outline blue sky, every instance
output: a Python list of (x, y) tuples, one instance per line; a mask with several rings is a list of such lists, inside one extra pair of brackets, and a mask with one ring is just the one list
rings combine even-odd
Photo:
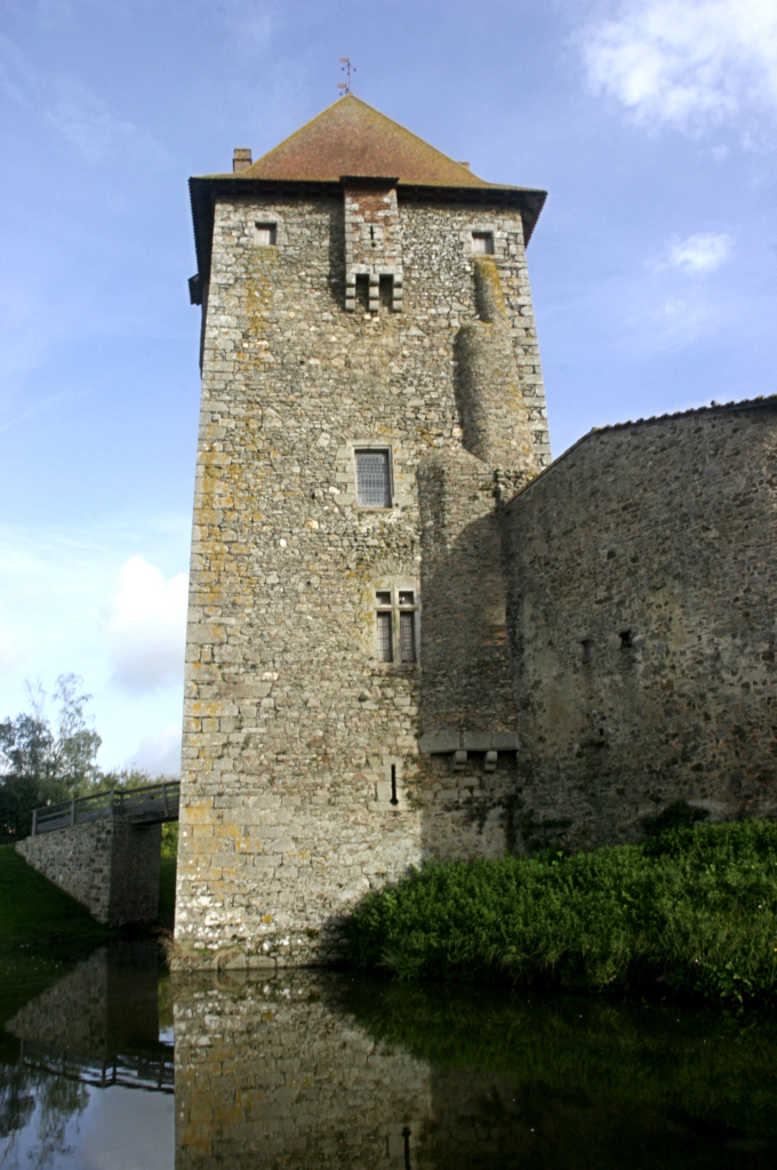
[(189, 306), (186, 281), (195, 269), (186, 179), (192, 174), (229, 171), (234, 146), (251, 146), (255, 159), (337, 98), (342, 55), (354, 61), (353, 92), (489, 180), (543, 188), (550, 193), (528, 252), (555, 455), (594, 425), (777, 392), (775, 309), (777, 286), (777, 3), (773, 0), (585, 0), (381, 3), (232, 0), (3, 0), (0, 12), (0, 128), (3, 156), (0, 393), (0, 719), (28, 708), (26, 681), (51, 689), (60, 672), (81, 674), (102, 745), (101, 764), (176, 772), (181, 713), (183, 638), (199, 388), (198, 310)]

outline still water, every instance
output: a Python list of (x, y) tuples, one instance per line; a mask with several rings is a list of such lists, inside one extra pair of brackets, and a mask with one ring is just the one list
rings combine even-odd
[(545, 998), (514, 993), (410, 988), (330, 974), (290, 973), (252, 979), (229, 976), (172, 979), (161, 969), (155, 949), (127, 943), (95, 953), (20, 1005), (19, 994), (0, 1036), (0, 1169), (5, 1170), (249, 1170), (326, 1170), (557, 1170), (771, 1168), (777, 1163), (777, 1022), (773, 1016), (713, 1013), (663, 1004), (627, 1005), (567, 997)]

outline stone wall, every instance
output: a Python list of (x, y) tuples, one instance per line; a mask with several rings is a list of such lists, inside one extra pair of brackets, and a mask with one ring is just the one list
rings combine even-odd
[(124, 818), (115, 816), (83, 823), (24, 839), (16, 844), (16, 849), (32, 867), (84, 905), (99, 923), (110, 925), (156, 920), (158, 911), (161, 834), (161, 825), (133, 825)]
[(647, 820), (678, 799), (707, 810), (715, 818), (776, 814), (777, 561), (774, 556), (777, 515), (777, 401), (768, 399), (610, 428), (587, 436), (530, 485), (505, 511), (512, 639), (519, 732), (519, 820), (528, 845), (562, 839), (576, 845), (639, 837)]
[[(399, 198), (396, 205), (384, 190), (369, 198), (347, 190), (349, 229), (376, 227), (384, 211), (393, 261), (402, 256), (402, 303), (370, 298), (366, 307), (347, 295), (344, 195), (222, 200), (216, 206), (203, 352), (203, 386), (191, 565), (176, 926), (176, 939), (202, 962), (286, 963), (330, 957), (336, 948), (339, 917), (361, 894), (429, 856), (470, 856), (503, 851), (510, 829), (504, 797), (514, 778), (514, 757), (482, 738), (498, 730), (512, 737), (502, 587), (492, 571), (477, 613), (462, 607), (462, 584), (480, 580), (472, 550), (499, 562), (492, 469), (462, 450), (464, 426), (474, 426), (489, 457), (499, 429), (512, 425), (515, 442), (497, 450), (527, 476), (548, 460), (547, 428), (519, 211)], [(491, 315), (477, 341), (477, 368), (487, 368), (488, 336), (495, 335), (510, 394), (479, 394), (456, 339), (485, 312)], [(410, 605), (415, 616), (416, 661), (380, 660), (377, 608)], [(356, 488), (355, 462), (362, 451), (385, 452), (391, 469), (390, 507), (361, 506)], [(438, 481), (422, 473), (429, 460), (455, 463), (460, 454), (468, 464), (461, 502), (450, 493), (443, 518)], [(452, 744), (419, 747), (419, 736), (442, 727), (484, 734), (454, 764)], [(495, 252), (488, 263), (490, 298), (477, 290), (472, 231), (492, 232)], [(477, 661), (471, 630), (450, 619), (456, 610), (491, 636)], [(468, 551), (460, 572), (442, 562), (457, 544)], [(475, 422), (462, 417), (462, 384)], [(485, 664), (489, 673), (477, 686), (472, 670)], [(426, 527), (438, 522), (445, 534), (436, 541)]]

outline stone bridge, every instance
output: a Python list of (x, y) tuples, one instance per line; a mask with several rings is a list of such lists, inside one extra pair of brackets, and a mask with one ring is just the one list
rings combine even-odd
[(84, 905), (99, 923), (114, 926), (135, 922), (155, 921), (158, 911), (161, 833), (161, 823), (178, 818), (179, 781), (170, 782), (128, 790), (113, 790), (34, 810), (32, 835), (17, 843), (16, 850), (36, 870)]

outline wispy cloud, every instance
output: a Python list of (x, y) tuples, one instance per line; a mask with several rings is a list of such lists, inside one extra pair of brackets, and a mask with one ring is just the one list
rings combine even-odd
[(43, 74), (10, 38), (0, 35), (0, 89), (14, 105), (37, 111), (56, 133), (69, 143), (90, 163), (99, 163), (111, 158), (142, 157), (145, 165), (163, 162), (168, 152), (154, 137), (130, 119), (123, 117), (100, 95), (80, 80), (64, 72)]
[(664, 265), (677, 269), (684, 273), (692, 275), (705, 275), (714, 272), (730, 259), (733, 249), (733, 240), (728, 233), (695, 233), (684, 239), (675, 239), (667, 247)]
[[(682, 0), (620, 0), (612, 18), (588, 23), (579, 37), (588, 83), (594, 91), (613, 97), (642, 123), (657, 126), (666, 125), (691, 133), (734, 122), (746, 114), (750, 117), (777, 112), (777, 5), (771, 0)], [(756, 140), (752, 123), (741, 134), (742, 145), (752, 149)]]

